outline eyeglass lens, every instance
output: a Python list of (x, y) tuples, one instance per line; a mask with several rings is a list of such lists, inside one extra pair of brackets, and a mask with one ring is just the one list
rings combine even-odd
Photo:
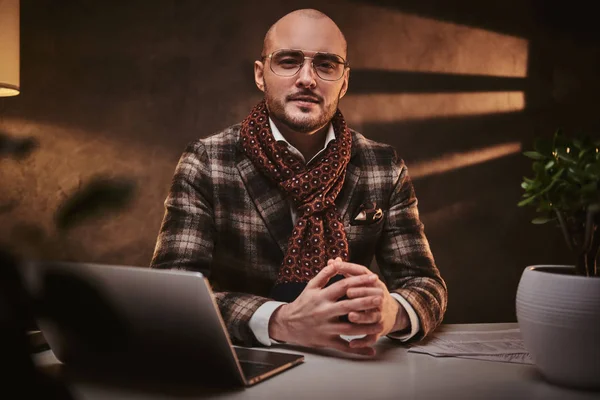
[[(288, 50), (281, 50), (274, 53), (271, 58), (271, 68), (274, 73), (281, 76), (293, 76), (301, 69), (304, 63), (305, 57), (304, 53), (300, 51)], [(343, 59), (335, 54), (321, 53), (316, 53), (312, 60), (315, 71), (319, 77), (325, 80), (335, 80), (340, 79), (343, 74), (345, 65)]]

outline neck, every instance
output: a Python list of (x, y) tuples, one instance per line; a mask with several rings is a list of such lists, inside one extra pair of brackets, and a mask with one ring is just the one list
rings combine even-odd
[(291, 129), (280, 121), (272, 117), (271, 117), (276, 124), (280, 132), (290, 144), (300, 151), (304, 158), (307, 162), (323, 148), (326, 136), (328, 131), (329, 123), (318, 129), (310, 132), (298, 132)]

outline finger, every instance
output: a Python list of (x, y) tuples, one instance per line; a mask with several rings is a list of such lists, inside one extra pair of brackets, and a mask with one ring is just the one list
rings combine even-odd
[(323, 288), (329, 281), (333, 276), (337, 274), (336, 269), (332, 265), (328, 265), (321, 270), (317, 275), (308, 282), (306, 288)]
[(337, 261), (344, 261), (339, 257), (338, 257), (334, 259), (329, 259), (327, 263), (327, 265), (328, 265)]
[(353, 340), (349, 342), (349, 347), (354, 348), (352, 349), (367, 348), (371, 348), (376, 342), (380, 336), (379, 334), (372, 334), (359, 339), (353, 339)]
[(350, 322), (358, 324), (372, 324), (381, 322), (382, 318), (381, 310), (373, 309), (375, 310), (370, 310), (363, 312), (351, 312), (347, 315)]
[(355, 298), (373, 296), (383, 296), (384, 293), (382, 289), (377, 287), (352, 287), (347, 290), (346, 294), (348, 298)]
[[(347, 290), (351, 287), (360, 286), (372, 286), (377, 279), (377, 275), (371, 274), (373, 275), (364, 275), (351, 277), (340, 280), (332, 284), (323, 290), (324, 294), (328, 299), (332, 300), (336, 300), (346, 295)], [(335, 269), (332, 265), (325, 268), (331, 268)]]
[(355, 348), (350, 346), (350, 342), (348, 342), (342, 338), (336, 337), (331, 340), (329, 347), (336, 349), (336, 350), (348, 353), (361, 355), (368, 356), (375, 356), (375, 349), (371, 347), (365, 346), (357, 347)]
[(365, 324), (357, 324), (341, 322), (335, 322), (326, 327), (327, 331), (338, 336), (341, 335), (354, 336), (367, 335), (380, 334), (383, 330), (383, 323)]
[(373, 272), (364, 266), (357, 264), (342, 261), (341, 259), (339, 260), (336, 259), (331, 265), (335, 266), (339, 273), (343, 274), (345, 276), (352, 276), (366, 274), (373, 274)]
[(362, 298), (343, 300), (339, 301), (330, 305), (328, 310), (328, 314), (332, 316), (339, 316), (346, 315), (352, 312), (375, 309), (381, 310), (382, 304), (382, 298), (379, 296), (371, 296)]
[[(338, 274), (340, 274), (347, 278), (355, 276), (368, 275), (373, 275), (377, 276), (377, 280), (373, 284), (374, 287), (379, 287), (383, 289), (387, 289), (386, 285), (380, 280), (378, 275), (367, 269), (366, 268), (356, 264), (351, 264), (358, 267), (355, 271), (356, 273), (348, 273), (348, 269), (344, 270), (344, 266), (340, 266), (336, 263), (332, 263)], [(365, 273), (358, 273), (359, 271), (362, 271)], [(349, 268), (354, 268), (353, 266)], [(367, 272), (369, 273), (363, 271), (369, 271)]]

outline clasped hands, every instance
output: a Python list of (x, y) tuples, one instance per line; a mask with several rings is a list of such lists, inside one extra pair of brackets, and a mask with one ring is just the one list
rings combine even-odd
[[(405, 310), (390, 294), (386, 286), (377, 275), (364, 266), (342, 261), (339, 257), (334, 260), (329, 260), (327, 265), (309, 282), (301, 294), (293, 302), (279, 307), (272, 315), (269, 324), (269, 335), (272, 339), (286, 343), (316, 348), (330, 348), (349, 353), (370, 356), (376, 354), (373, 346), (380, 336), (407, 328), (410, 321)], [(338, 273), (346, 278), (327, 286), (328, 281)], [(365, 337), (348, 341), (340, 337), (340, 335)], [(348, 315), (349, 322), (344, 322), (338, 317)], [(345, 295), (347, 299), (340, 300)]]

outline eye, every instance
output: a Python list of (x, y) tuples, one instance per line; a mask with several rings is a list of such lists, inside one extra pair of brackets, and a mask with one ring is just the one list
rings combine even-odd
[(317, 63), (317, 68), (324, 70), (333, 70), (336, 68), (336, 64), (331, 62), (323, 61), (318, 64)]
[(278, 62), (281, 65), (294, 65), (292, 66), (298, 65), (298, 60), (293, 58), (285, 58), (278, 60)]

